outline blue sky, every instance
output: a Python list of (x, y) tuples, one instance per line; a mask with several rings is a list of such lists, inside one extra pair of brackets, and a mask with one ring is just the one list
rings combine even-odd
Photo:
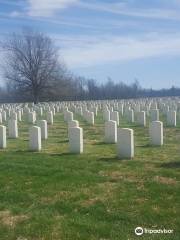
[[(135, 78), (139, 80), (140, 84), (144, 87), (161, 88), (167, 88), (173, 86), (180, 86), (180, 0), (80, 0), (0, 0), (0, 39), (6, 37), (11, 33), (20, 31), (24, 27), (31, 27), (47, 34), (54, 39), (56, 43), (60, 48), (60, 56), (66, 63), (69, 69), (74, 73), (78, 75), (96, 79), (100, 82), (106, 81), (107, 77), (111, 77), (115, 82), (122, 81), (129, 83), (133, 82)], [(0, 51), (0, 60), (4, 58)]]

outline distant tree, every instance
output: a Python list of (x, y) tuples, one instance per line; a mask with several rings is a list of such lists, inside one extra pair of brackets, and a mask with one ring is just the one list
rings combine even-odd
[(76, 94), (75, 99), (78, 100), (84, 100), (88, 97), (87, 94), (88, 91), (87, 86), (87, 81), (84, 77), (78, 76), (80, 77), (76, 76), (73, 76), (73, 80), (74, 84), (73, 83), (74, 89), (74, 93)]
[(137, 98), (140, 90), (141, 88), (141, 87), (137, 78), (136, 77), (132, 85), (133, 97)]
[(47, 36), (42, 33), (29, 30), (23, 30), (21, 34), (12, 34), (3, 44), (3, 48), (5, 52), (4, 75), (6, 80), (12, 84), (14, 88), (19, 90), (23, 94), (31, 96), (34, 103), (38, 103), (39, 99), (42, 94), (46, 94), (54, 85), (60, 77), (62, 67), (58, 60), (59, 58), (58, 54), (58, 50), (51, 39)]
[(98, 96), (99, 90), (99, 89), (95, 80), (94, 79), (91, 79), (87, 80), (87, 88), (89, 97), (87, 98), (91, 99), (95, 100), (93, 99), (98, 99), (99, 94)]

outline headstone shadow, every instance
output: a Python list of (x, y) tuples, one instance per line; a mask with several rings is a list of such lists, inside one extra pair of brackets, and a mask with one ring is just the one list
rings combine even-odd
[(114, 163), (117, 162), (115, 163), (120, 162), (128, 159), (121, 159), (116, 156), (114, 157), (102, 157), (97, 160), (100, 161), (110, 163)]
[(173, 161), (175, 162), (170, 162), (161, 164), (160, 167), (167, 168), (174, 168), (172, 169), (180, 168), (180, 161)]

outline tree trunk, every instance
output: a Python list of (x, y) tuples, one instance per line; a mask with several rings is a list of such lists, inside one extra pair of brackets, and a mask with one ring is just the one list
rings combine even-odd
[(39, 97), (37, 92), (35, 92), (33, 96), (33, 100), (34, 104), (38, 104), (39, 102)]

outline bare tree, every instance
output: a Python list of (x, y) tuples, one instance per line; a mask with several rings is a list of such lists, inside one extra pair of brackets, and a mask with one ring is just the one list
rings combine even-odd
[(35, 103), (39, 102), (39, 97), (51, 88), (52, 88), (62, 73), (60, 73), (62, 67), (58, 60), (58, 50), (51, 39), (42, 33), (31, 31), (33, 30), (28, 31), (26, 30), (19, 34), (14, 34), (8, 39), (6, 41), (3, 46), (5, 53), (5, 61), (4, 68), (5, 78), (13, 84), (16, 88), (20, 89), (22, 93), (29, 94), (34, 102)]

